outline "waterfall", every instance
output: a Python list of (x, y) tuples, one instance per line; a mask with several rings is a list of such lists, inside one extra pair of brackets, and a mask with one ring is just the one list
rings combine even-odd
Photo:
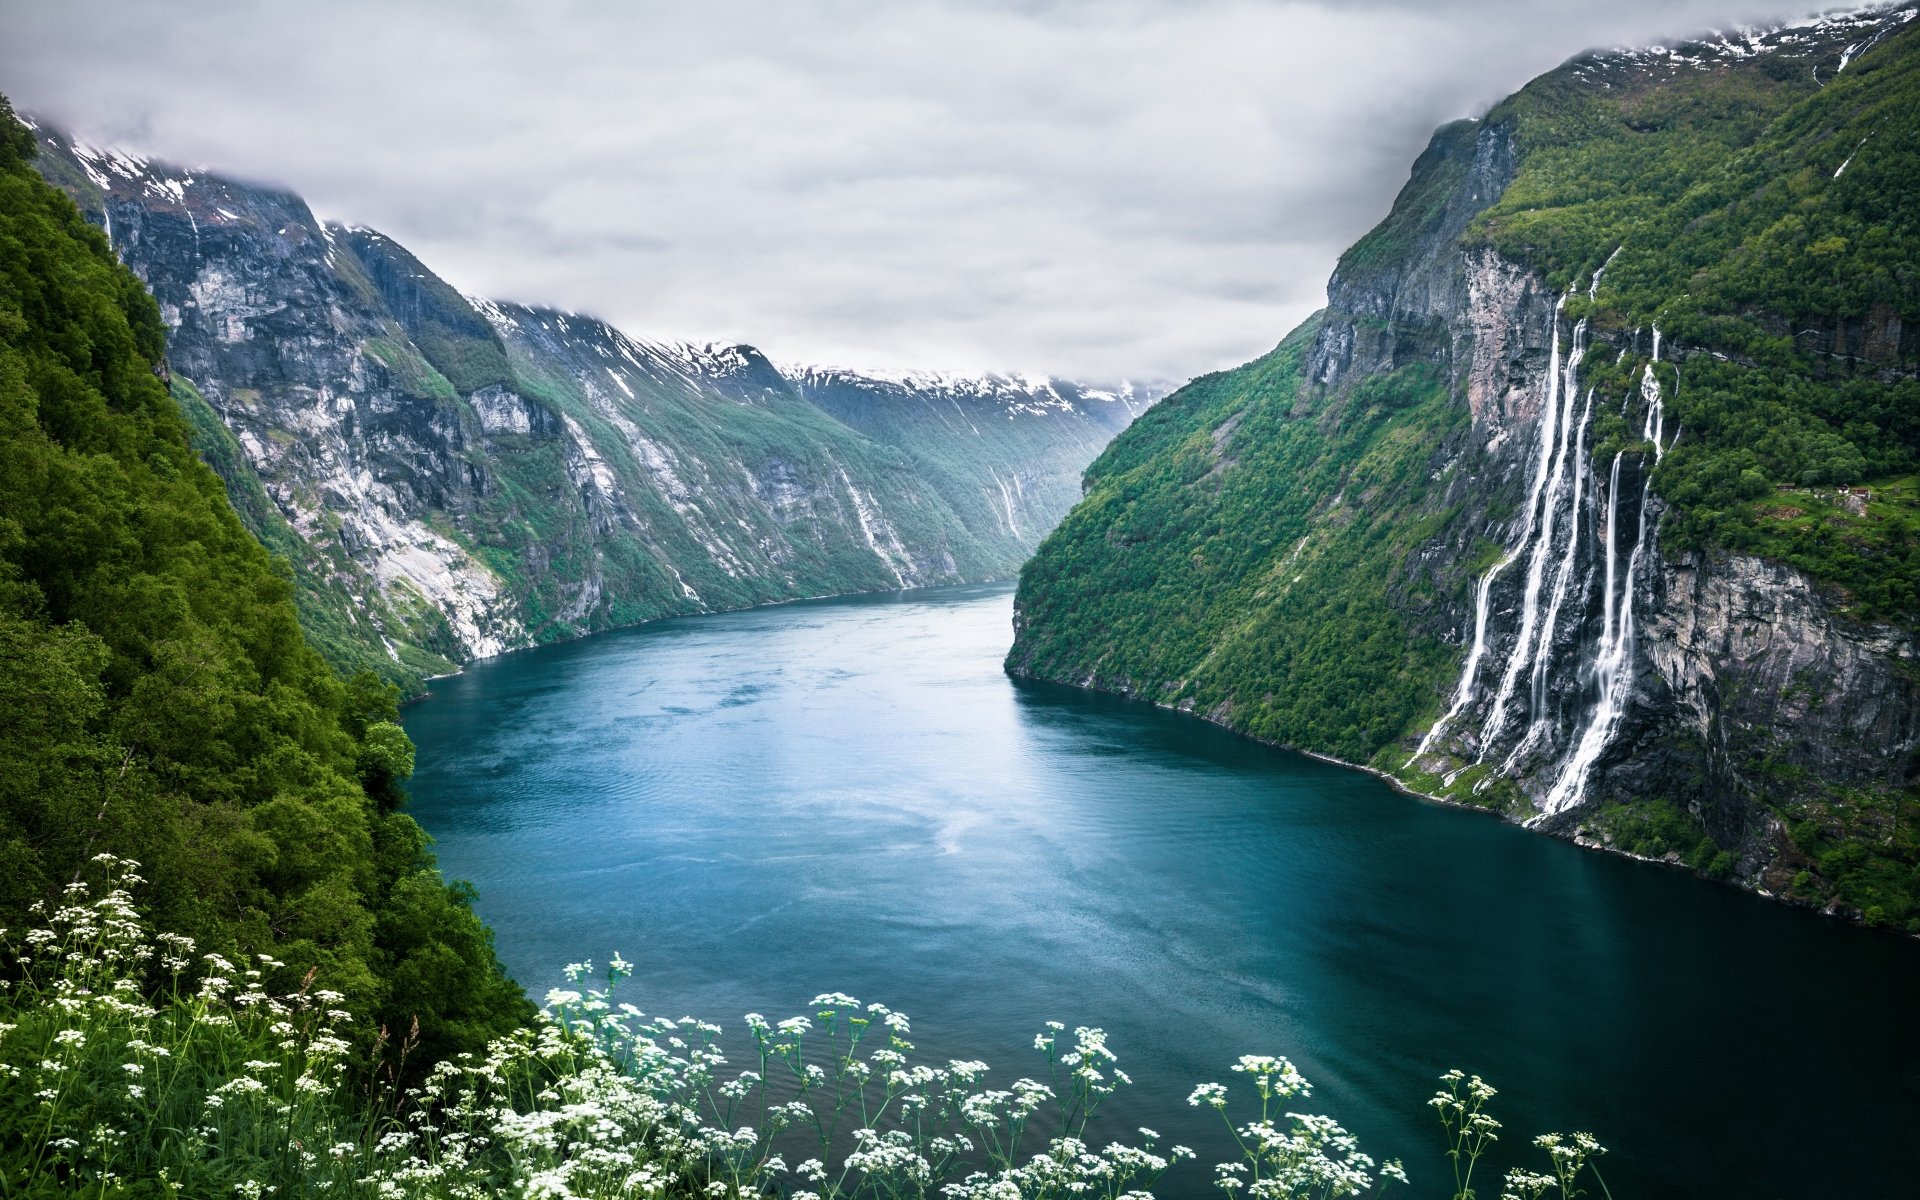
[[(1522, 675), (1527, 677), (1527, 733), (1507, 751), (1496, 776), (1508, 776), (1529, 751), (1548, 741), (1559, 743), (1548, 695), (1555, 637), (1570, 606), (1578, 629), (1591, 588), (1600, 588), (1601, 629), (1580, 674), (1595, 698), (1580, 720), (1543, 803), (1544, 816), (1567, 811), (1583, 803), (1593, 768), (1618, 733), (1631, 700), (1636, 633), (1635, 594), (1650, 551), (1651, 471), (1666, 452), (1665, 399), (1658, 371), (1662, 332), (1653, 326), (1651, 356), (1640, 377), (1638, 395), (1645, 412), (1640, 435), (1653, 457), (1640, 456), (1639, 504), (1630, 543), (1620, 523), (1623, 465), (1633, 450), (1617, 451), (1610, 463), (1603, 515), (1596, 511), (1599, 562), (1581, 574), (1583, 516), (1590, 504), (1585, 481), (1590, 470), (1588, 434), (1595, 409), (1594, 388), (1580, 392), (1577, 375), (1587, 347), (1587, 320), (1575, 322), (1563, 362), (1559, 323), (1567, 297), (1556, 306), (1545, 401), (1539, 421), (1538, 448), (1519, 535), (1480, 579), (1475, 596), (1473, 640), (1447, 712), (1425, 733), (1411, 762), (1421, 758), (1474, 701), (1485, 659), (1494, 586), (1507, 568), (1526, 557), (1526, 577), (1520, 598), (1518, 631), (1479, 737), (1476, 764), (1487, 760), (1509, 729)], [(1604, 263), (1588, 286), (1595, 295)]]
[[(1547, 675), (1553, 641), (1574, 574), (1580, 547), (1580, 524), (1585, 502), (1584, 483), (1588, 473), (1586, 458), (1587, 434), (1592, 412), (1594, 390), (1590, 387), (1586, 393), (1579, 422), (1573, 462), (1573, 490), (1568, 512), (1565, 546), (1532, 662), (1529, 710), (1530, 721), (1527, 733), (1503, 761), (1499, 774), (1505, 775), (1552, 727), (1547, 707)], [(1590, 584), (1582, 583), (1582, 594)]]
[(1559, 319), (1567, 298), (1563, 293), (1555, 307), (1551, 339), (1547, 397), (1542, 409), (1543, 428), (1540, 439), (1540, 451), (1524, 512), (1524, 526), (1520, 538), (1483, 574), (1476, 592), (1473, 640), (1449, 708), (1422, 738), (1411, 762), (1425, 755), (1442, 732), (1470, 703), (1484, 651), (1492, 587), (1497, 578), (1532, 543), (1540, 500), (1550, 474), (1555, 445), (1561, 375)]
[[(1023, 536), (1016, 519), (1013, 493), (998, 474), (997, 469), (990, 467), (989, 471), (998, 489), (1004, 509), (1005, 522), (1010, 533), (1017, 539)], [(1016, 487), (1018, 484), (1018, 475), (1015, 471), (1014, 476)]]
[(1425, 734), (1415, 752), (1414, 761), (1426, 754), (1432, 742), (1466, 705), (1471, 697), (1474, 678), (1484, 650), (1490, 590), (1500, 571), (1512, 561), (1516, 554), (1511, 552), (1495, 563), (1481, 579), (1476, 592), (1474, 634), (1469, 653), (1450, 708)]
[[(1543, 433), (1543, 451), (1549, 442), (1556, 443), (1540, 521), (1528, 523), (1538, 529), (1531, 545), (1522, 604), (1522, 619), (1518, 637), (1508, 659), (1495, 700), (1481, 733), (1479, 762), (1483, 760), (1506, 728), (1510, 705), (1521, 671), (1546, 653), (1541, 630), (1541, 601), (1546, 569), (1559, 527), (1560, 499), (1566, 490), (1574, 422), (1572, 408), (1577, 388), (1577, 373), (1585, 351), (1587, 322), (1584, 317), (1574, 326), (1571, 346), (1564, 365), (1550, 385), (1550, 406), (1556, 402), (1559, 412)], [(1567, 539), (1574, 542), (1578, 526), (1578, 508), (1567, 509)], [(1584, 472), (1584, 464), (1573, 472), (1577, 477)]]
[(1656, 464), (1663, 456), (1664, 407), (1660, 385), (1654, 368), (1659, 361), (1662, 335), (1657, 325), (1652, 328), (1652, 353), (1651, 360), (1644, 372), (1641, 381), (1641, 395), (1647, 406), (1647, 414), (1643, 429), (1642, 437), (1653, 444)]
[[(1527, 732), (1507, 753), (1497, 775), (1507, 776), (1527, 752), (1553, 736), (1554, 724), (1548, 698), (1554, 640), (1570, 597), (1588, 595), (1599, 575), (1602, 627), (1582, 675), (1597, 693), (1544, 801), (1545, 815), (1576, 808), (1584, 799), (1591, 770), (1616, 735), (1630, 702), (1636, 631), (1635, 590), (1649, 552), (1652, 469), (1643, 459), (1636, 527), (1629, 550), (1619, 524), (1623, 463), (1631, 451), (1616, 452), (1610, 465), (1598, 567), (1577, 584), (1583, 515), (1587, 508), (1588, 438), (1596, 394), (1590, 386), (1581, 398), (1577, 375), (1587, 347), (1587, 320), (1576, 321), (1563, 362), (1559, 326), (1566, 296), (1556, 306), (1545, 402), (1539, 426), (1539, 446), (1519, 536), (1480, 578), (1475, 597), (1473, 641), (1449, 708), (1422, 739), (1412, 761), (1419, 760), (1473, 702), (1486, 652), (1494, 585), (1507, 567), (1527, 556), (1518, 632), (1480, 733), (1476, 763), (1485, 762), (1507, 730), (1522, 673), (1528, 677)], [(1638, 385), (1645, 413), (1641, 433), (1657, 465), (1666, 451), (1664, 397), (1658, 371), (1663, 335), (1652, 327), (1652, 354)], [(1604, 263), (1588, 287), (1595, 294)]]
[(1592, 665), (1600, 694), (1587, 724), (1547, 798), (1544, 811), (1551, 815), (1578, 806), (1583, 799), (1591, 767), (1610, 743), (1624, 713), (1631, 683), (1631, 666), (1635, 631), (1633, 597), (1638, 569), (1644, 553), (1647, 533), (1646, 508), (1648, 485), (1643, 482), (1638, 529), (1627, 567), (1618, 605), (1614, 604), (1614, 525), (1616, 520), (1619, 467), (1624, 451), (1616, 455), (1611, 472), (1614, 493), (1609, 496), (1607, 551), (1607, 597), (1603, 634), (1596, 648)]
[[(1599, 697), (1582, 732), (1545, 801), (1545, 815), (1556, 814), (1578, 806), (1583, 801), (1592, 767), (1611, 742), (1624, 715), (1631, 690), (1635, 631), (1634, 599), (1637, 576), (1647, 550), (1649, 529), (1647, 514), (1652, 471), (1643, 471), (1636, 536), (1616, 605), (1615, 596), (1616, 535), (1621, 461), (1627, 451), (1616, 453), (1610, 471), (1605, 551), (1605, 582), (1602, 635), (1595, 649), (1592, 666)], [(1642, 436), (1652, 444), (1656, 463), (1663, 457), (1664, 404), (1655, 368), (1660, 350), (1660, 332), (1654, 327), (1653, 355), (1642, 376), (1640, 393), (1649, 405)]]
[(1603, 601), (1603, 633), (1602, 644), (1611, 637), (1614, 624), (1614, 607), (1616, 563), (1615, 542), (1619, 488), (1619, 478), (1622, 452), (1616, 452), (1610, 468), (1607, 517), (1604, 542), (1605, 570)]
[(1600, 267), (1595, 270), (1591, 278), (1588, 296), (1589, 300), (1597, 300), (1597, 293), (1602, 277), (1607, 269), (1618, 255), (1624, 248), (1624, 244), (1616, 247)]
[(1573, 494), (1568, 509), (1568, 536), (1533, 664), (1531, 715), (1535, 727), (1541, 723), (1545, 714), (1546, 673), (1550, 657), (1550, 648), (1573, 575), (1579, 548), (1579, 524), (1585, 501), (1584, 486), (1588, 471), (1586, 460), (1586, 440), (1592, 411), (1593, 391), (1591, 386), (1587, 391), (1579, 424), (1573, 463)]

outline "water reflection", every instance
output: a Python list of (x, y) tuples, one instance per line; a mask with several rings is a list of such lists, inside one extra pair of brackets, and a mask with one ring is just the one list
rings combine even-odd
[[(1288, 1053), (1320, 1087), (1314, 1101), (1433, 1184), (1446, 1171), (1423, 1101), (1436, 1074), (1457, 1063), (1499, 1082), (1512, 1146), (1540, 1128), (1591, 1128), (1620, 1149), (1608, 1163), (1616, 1195), (1908, 1194), (1920, 1157), (1920, 1101), (1900, 1083), (1904, 1065), (1920, 1057), (1920, 946), (1840, 926), (1671, 872), (1585, 852), (1491, 820), (1409, 799), (1364, 775), (1251, 743), (1195, 720), (1065, 688), (1012, 684), (998, 670), (1010, 633), (1007, 589), (977, 588), (803, 605), (671, 622), (482, 663), (407, 712), (422, 762), (414, 803), (451, 874), (475, 880), (509, 966), (538, 993), (568, 960), (620, 950), (641, 965), (640, 990), (660, 1010), (734, 1021), (744, 1011), (791, 1012), (816, 992), (841, 989), (909, 1011), (922, 1051), (993, 1062), (1000, 1086), (1032, 1068), (1031, 1035), (1049, 1017), (1104, 1025), (1139, 1085), (1114, 1109), (1115, 1133), (1146, 1123), (1175, 1139), (1218, 1143), (1212, 1125), (1182, 1099), (1242, 1053)], [(1209, 1194), (1205, 1173), (1191, 1168), (1166, 1194)]]

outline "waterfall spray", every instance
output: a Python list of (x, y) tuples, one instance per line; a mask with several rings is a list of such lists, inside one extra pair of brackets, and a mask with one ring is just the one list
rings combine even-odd
[(1549, 390), (1542, 412), (1546, 424), (1541, 433), (1540, 449), (1525, 511), (1525, 522), (1521, 536), (1483, 575), (1476, 592), (1473, 640), (1449, 709), (1429, 729), (1420, 742), (1411, 761), (1424, 756), (1443, 731), (1470, 703), (1485, 645), (1492, 586), (1500, 574), (1517, 559), (1532, 541), (1538, 508), (1550, 471), (1558, 417), (1561, 355), (1560, 349), (1559, 318), (1567, 299), (1563, 293), (1555, 307), (1550, 348)]
[[(1577, 373), (1585, 351), (1587, 322), (1584, 317), (1574, 326), (1571, 346), (1563, 369), (1557, 375), (1553, 388), (1563, 411), (1543, 436), (1543, 442), (1557, 439), (1550, 479), (1543, 498), (1543, 507), (1530, 550), (1523, 598), (1521, 626), (1481, 735), (1478, 762), (1483, 760), (1506, 729), (1510, 706), (1521, 671), (1536, 658), (1540, 649), (1541, 601), (1546, 569), (1559, 527), (1560, 499), (1566, 489), (1573, 428), (1572, 402), (1577, 391)], [(1577, 510), (1570, 510), (1567, 535), (1570, 542), (1577, 532)]]
[[(1610, 473), (1606, 546), (1606, 580), (1603, 629), (1592, 663), (1599, 694), (1595, 707), (1545, 801), (1545, 815), (1556, 814), (1578, 806), (1584, 798), (1592, 768), (1611, 742), (1624, 716), (1631, 691), (1635, 636), (1634, 593), (1639, 570), (1647, 550), (1650, 529), (1647, 514), (1651, 490), (1651, 471), (1643, 471), (1636, 537), (1627, 564), (1617, 607), (1615, 601), (1615, 539), (1622, 453), (1616, 453)], [(1661, 444), (1665, 408), (1655, 368), (1660, 348), (1660, 333), (1654, 328), (1653, 356), (1642, 375), (1641, 392), (1649, 407), (1642, 435), (1652, 443), (1656, 464), (1664, 454)]]

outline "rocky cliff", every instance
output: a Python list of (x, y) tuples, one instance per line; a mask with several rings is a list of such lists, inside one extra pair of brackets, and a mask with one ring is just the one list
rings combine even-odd
[(1920, 221), (1910, 203), (1920, 177), (1920, 31), (1907, 4), (1659, 47), (1582, 55), (1490, 111), (1439, 130), (1386, 220), (1341, 259), (1324, 312), (1258, 363), (1190, 384), (1147, 414), (1089, 470), (1089, 494), (1023, 574), (1011, 671), (1137, 694), (1286, 744), (1368, 763), (1416, 788), (1590, 842), (1676, 862), (1808, 903), (1920, 932), (1920, 639), (1920, 516), (1913, 473), (1920, 468)]
[(591, 317), (465, 298), (394, 241), (368, 229), (319, 222), (295, 194), (78, 143), (42, 125), (39, 169), (74, 198), (156, 296), (168, 328), (173, 390), (246, 520), (295, 572), (303, 619), (316, 642), (340, 666), (371, 665), (410, 686), (477, 656), (646, 619), (817, 595), (1008, 577), (1076, 498), (1081, 468), (1152, 396), (1129, 386), (1098, 389), (1045, 379), (894, 377), (775, 365), (750, 346), (697, 346), (637, 340)]

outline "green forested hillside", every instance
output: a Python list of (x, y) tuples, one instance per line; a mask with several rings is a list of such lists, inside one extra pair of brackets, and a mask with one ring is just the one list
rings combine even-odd
[[(1914, 624), (1920, 617), (1920, 523), (1912, 477), (1920, 468), (1920, 352), (1913, 334), (1920, 310), (1920, 28), (1911, 20), (1857, 55), (1844, 69), (1778, 54), (1741, 69), (1659, 71), (1644, 60), (1581, 60), (1536, 82), (1487, 115), (1488, 122), (1512, 122), (1522, 153), (1514, 181), (1467, 236), (1542, 271), (1555, 286), (1569, 287), (1614, 255), (1595, 303), (1576, 296), (1569, 313), (1592, 311), (1601, 330), (1657, 324), (1671, 344), (1695, 350), (1682, 368), (1664, 368), (1675, 393), (1672, 413), (1687, 434), (1660, 465), (1655, 487), (1676, 509), (1662, 533), (1670, 549), (1717, 546), (1779, 558), (1841, 589), (1856, 615)], [(1869, 485), (1881, 499), (1858, 514), (1828, 496), (1781, 489), (1830, 489), (1836, 485)], [(1591, 364), (1587, 377), (1618, 392), (1640, 360)], [(1633, 438), (1617, 419), (1596, 430), (1597, 459)]]
[[(1201, 377), (1142, 416), (1090, 467), (1088, 494), (1023, 571), (1020, 592), (1023, 632), (1015, 651), (1023, 671), (1067, 677), (1211, 713), (1231, 702), (1233, 726), (1265, 738), (1364, 760), (1419, 715), (1420, 686), (1452, 657), (1444, 647), (1413, 634), (1387, 601), (1396, 568), (1409, 551), (1432, 534), (1433, 522), (1405, 519), (1429, 494), (1430, 437), (1464, 420), (1439, 373), (1417, 367), (1367, 382), (1338, 422), (1300, 398), (1301, 362), (1319, 327), (1315, 318), (1296, 330), (1270, 354), (1238, 370)], [(1274, 671), (1284, 665), (1287, 687), (1274, 687)]]
[[(1527, 819), (1560, 819), (1557, 784), (1589, 731), (1615, 781), (1594, 811), (1562, 822), (1579, 833), (1920, 931), (1920, 790), (1906, 745), (1916, 700), (1908, 649), (1920, 627), (1920, 74), (1920, 22), (1909, 4), (1646, 50), (1585, 55), (1539, 78), (1486, 114), (1439, 130), (1386, 219), (1342, 257), (1325, 312), (1258, 361), (1191, 383), (1146, 413), (1088, 471), (1086, 497), (1023, 570), (1010, 670), (1175, 703), (1260, 737), (1381, 767), (1420, 787)], [(1587, 392), (1558, 426), (1581, 431), (1560, 491), (1545, 490), (1548, 398)], [(1659, 664), (1615, 617), (1631, 589), (1630, 610), (1669, 622)], [(1582, 319), (1590, 346), (1566, 392), (1547, 383)], [(1648, 470), (1649, 551), (1638, 575), (1627, 575)], [(1632, 680), (1601, 702), (1602, 651)], [(1450, 705), (1461, 718), (1440, 747), (1421, 740)], [(1684, 612), (1696, 587), (1718, 596), (1713, 612)], [(1559, 577), (1567, 600), (1533, 633)], [(1467, 679), (1470, 644), (1487, 647), (1483, 675)]]
[(423, 1039), (439, 1049), (471, 1045), (523, 1017), (527, 1003), (501, 971), (463, 892), (441, 882), (416, 823), (399, 811), (412, 750), (396, 723), (395, 692), (367, 674), (343, 683), (301, 636), (287, 567), (272, 560), (234, 515), (221, 482), (189, 449), (188, 426), (166, 383), (164, 334), (156, 304), (69, 200), (30, 169), (33, 136), (0, 107), (0, 926), (19, 929), (32, 902), (57, 897), (92, 855), (111, 853), (143, 862), (155, 921), (229, 957), (267, 952), (287, 964), (269, 985), (291, 989), (312, 968), (348, 997), (349, 1008), (403, 1033), (417, 1016)]
[[(1718, 70), (1654, 69), (1632, 56), (1574, 60), (1499, 105), (1478, 125), (1510, 128), (1520, 156), (1512, 183), (1460, 239), (1541, 271), (1555, 289), (1582, 284), (1615, 253), (1595, 299), (1572, 294), (1567, 317), (1590, 316), (1600, 336), (1653, 324), (1692, 353), (1683, 368), (1662, 364), (1681, 437), (1654, 480), (1673, 509), (1661, 533), (1668, 548), (1723, 547), (1777, 557), (1834, 586), (1856, 615), (1913, 623), (1920, 614), (1920, 517), (1912, 476), (1920, 464), (1920, 382), (1913, 379), (1913, 332), (1920, 315), (1920, 29), (1915, 22), (1872, 48), (1824, 86), (1804, 59), (1763, 60)], [(1231, 699), (1236, 728), (1363, 761), (1434, 716), (1431, 696), (1458, 655), (1406, 631), (1398, 614), (1422, 607), (1418, 576), (1400, 569), (1408, 551), (1431, 539), (1453, 514), (1432, 510), (1420, 467), (1468, 415), (1441, 372), (1409, 368), (1327, 389), (1303, 387), (1297, 367), (1315, 328), (1310, 322), (1264, 359), (1192, 382), (1137, 421), (1089, 470), (1089, 494), (1023, 573), (1023, 634), (1011, 660), (1026, 670), (1140, 689), (1208, 711)], [(1433, 227), (1471, 162), (1473, 124), (1442, 129), (1388, 219), (1343, 257), (1342, 272), (1363, 272), (1407, 257)], [(1622, 395), (1647, 358), (1592, 355), (1583, 376), (1603, 394)], [(1587, 446), (1600, 464), (1639, 435), (1619, 413), (1600, 412)], [(1856, 514), (1832, 486), (1870, 484), (1874, 497)]]

